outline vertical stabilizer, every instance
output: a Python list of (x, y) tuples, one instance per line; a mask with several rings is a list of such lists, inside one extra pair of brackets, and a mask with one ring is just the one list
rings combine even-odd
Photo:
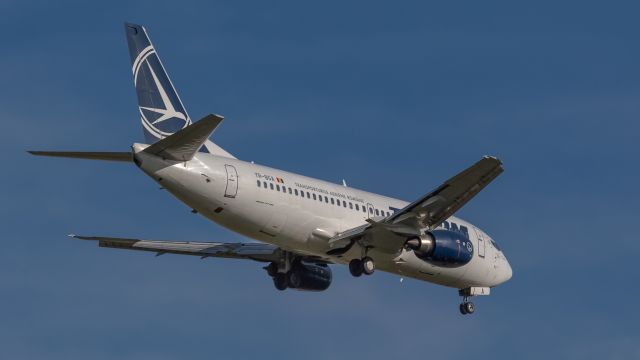
[[(152, 144), (190, 125), (191, 120), (155, 49), (152, 44), (144, 27), (140, 25), (125, 22), (125, 29), (129, 50), (140, 115), (146, 142)], [(229, 157), (234, 157), (207, 139), (200, 151), (213, 153), (217, 155)]]

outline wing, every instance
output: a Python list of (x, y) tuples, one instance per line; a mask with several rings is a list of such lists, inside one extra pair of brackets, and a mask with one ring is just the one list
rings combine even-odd
[(448, 180), (437, 188), (394, 214), (384, 221), (394, 224), (400, 223), (412, 226), (419, 226), (423, 228), (434, 228), (451, 216), (499, 175), (503, 172), (502, 162), (494, 157), (486, 156), (473, 165)]
[(385, 231), (403, 235), (419, 235), (422, 230), (435, 228), (452, 215), (499, 175), (503, 172), (502, 162), (494, 157), (486, 156), (468, 168), (448, 180), (434, 190), (386, 218), (380, 219), (368, 219), (369, 224), (348, 230), (331, 238), (329, 244), (332, 249), (329, 253), (334, 255), (346, 252), (355, 242), (367, 235), (368, 241), (367, 246), (377, 247), (391, 251), (397, 251), (401, 245), (381, 242)]
[(168, 253), (198, 256), (202, 258), (213, 257), (240, 259), (249, 259), (264, 262), (278, 261), (283, 254), (281, 249), (273, 245), (257, 243), (224, 243), (202, 242), (185, 242), (169, 241), (147, 240), (124, 238), (103, 237), (71, 235), (68, 236), (78, 239), (98, 241), (100, 247), (114, 248), (154, 252), (158, 255)]

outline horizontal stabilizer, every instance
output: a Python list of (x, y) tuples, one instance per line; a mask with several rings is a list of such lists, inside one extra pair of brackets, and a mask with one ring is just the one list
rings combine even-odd
[(133, 162), (132, 152), (79, 152), (57, 151), (28, 151), (31, 155), (44, 156), (57, 157), (72, 158), (94, 160), (119, 161), (120, 162)]
[(145, 149), (144, 152), (156, 155), (166, 159), (181, 161), (186, 161), (191, 160), (196, 153), (208, 139), (211, 134), (224, 118), (218, 115), (210, 114), (193, 124), (188, 126), (169, 136), (153, 144)]

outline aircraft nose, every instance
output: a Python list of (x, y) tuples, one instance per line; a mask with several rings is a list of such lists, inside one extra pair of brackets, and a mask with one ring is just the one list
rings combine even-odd
[(513, 274), (512, 268), (507, 260), (505, 260), (505, 264), (502, 276), (503, 277), (502, 282), (503, 283), (511, 279)]

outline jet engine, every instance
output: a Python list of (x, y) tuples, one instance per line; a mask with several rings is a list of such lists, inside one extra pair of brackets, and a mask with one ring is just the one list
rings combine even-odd
[(289, 288), (305, 291), (321, 291), (325, 290), (330, 286), (332, 279), (332, 273), (330, 268), (325, 264), (316, 264), (300, 262), (295, 264), (288, 275)]
[(436, 265), (446, 267), (458, 267), (467, 264), (473, 258), (473, 245), (466, 235), (462, 233), (448, 230), (432, 230), (419, 237), (413, 237), (408, 239), (405, 244), (406, 248), (413, 250), (417, 257), (423, 260)]

